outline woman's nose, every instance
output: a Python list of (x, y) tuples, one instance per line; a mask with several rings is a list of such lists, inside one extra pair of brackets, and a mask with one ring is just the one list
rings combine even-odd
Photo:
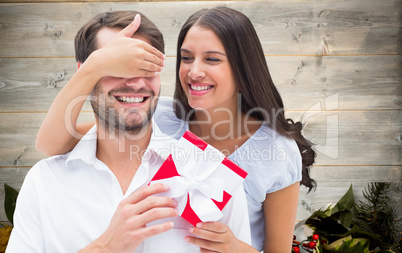
[(188, 74), (189, 77), (194, 80), (198, 80), (203, 78), (204, 76), (205, 78), (205, 71), (203, 65), (203, 64), (198, 61), (194, 61), (191, 65), (190, 70)]

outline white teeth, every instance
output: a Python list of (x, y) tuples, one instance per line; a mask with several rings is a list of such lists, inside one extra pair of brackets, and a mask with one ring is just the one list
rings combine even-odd
[(117, 100), (124, 103), (142, 103), (144, 101), (144, 97), (127, 97), (124, 96), (120, 97), (116, 97)]
[(191, 89), (194, 90), (198, 91), (203, 90), (207, 90), (211, 88), (211, 86), (197, 86), (191, 85)]

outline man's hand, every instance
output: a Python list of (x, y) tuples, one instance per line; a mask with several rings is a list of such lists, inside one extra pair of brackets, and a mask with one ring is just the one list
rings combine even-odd
[(146, 227), (148, 223), (164, 218), (178, 216), (175, 208), (178, 204), (170, 198), (166, 197), (152, 196), (166, 191), (170, 188), (161, 184), (155, 184), (150, 186), (146, 186), (134, 192), (120, 203), (106, 231), (96, 240), (84, 249), (80, 251), (81, 253), (88, 252), (117, 252), (121, 253), (128, 252), (132, 253), (146, 238), (154, 236), (167, 231), (175, 225), (171, 222)]
[[(110, 76), (123, 78), (146, 77), (152, 77), (154, 76), (163, 69), (165, 57), (164, 54), (143, 40), (131, 38), (135, 32), (136, 32), (140, 25), (141, 19), (140, 15), (136, 15), (136, 16), (132, 23), (122, 30), (112, 39), (105, 45), (98, 45), (99, 49), (93, 52), (88, 58), (86, 62), (91, 62), (91, 69), (99, 73), (99, 78), (106, 76)], [(148, 39), (147, 37), (143, 36), (143, 39)]]
[(227, 253), (240, 252), (238, 253), (251, 252), (259, 252), (251, 246), (237, 239), (231, 230), (228, 226), (222, 223), (216, 222), (205, 222), (201, 223), (198, 223), (196, 228), (190, 228), (190, 232), (198, 237), (191, 237), (189, 236), (184, 239), (189, 242), (198, 246), (201, 248), (201, 253), (214, 252)]

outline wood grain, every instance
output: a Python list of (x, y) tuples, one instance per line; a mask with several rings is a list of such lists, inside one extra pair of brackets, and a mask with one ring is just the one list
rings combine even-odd
[[(100, 12), (119, 10), (138, 10), (151, 19), (160, 29), (164, 35), (166, 44), (167, 65), (161, 75), (162, 96), (173, 96), (177, 36), (181, 26), (190, 15), (200, 9), (223, 5), (239, 10), (251, 19), (260, 38), (273, 79), (283, 97), (287, 116), (304, 124), (304, 135), (316, 144), (317, 160), (311, 171), (311, 176), (319, 183), (316, 191), (309, 193), (302, 186), (300, 196), (297, 219), (304, 219), (314, 211), (338, 200), (353, 183), (355, 197), (362, 200), (362, 190), (372, 181), (386, 181), (395, 182), (392, 198), (398, 209), (402, 211), (402, 163), (401, 159), (402, 99), (402, 0), (377, 1), (371, 0), (322, 0), (306, 1), (302, 0), (234, 1), (153, 1), (87, 0), (83, 1), (53, 0), (0, 0), (0, 204), (4, 201), (3, 182), (19, 189), (27, 172), (38, 160), (47, 157), (34, 149), (35, 137), (41, 123), (55, 96), (76, 71), (73, 42), (77, 30), (89, 19)], [(86, 103), (80, 121), (93, 120), (90, 106)], [(0, 208), (0, 221), (6, 220), (3, 208)]]
[[(371, 112), (349, 111), (321, 112), (304, 119), (300, 112), (288, 112), (287, 116), (297, 120), (301, 119), (305, 125), (304, 134), (308, 139), (315, 143), (318, 155), (316, 165), (393, 165), (397, 166), (401, 164), (402, 143), (398, 137), (402, 124), (399, 119), (400, 111), (375, 111)], [(43, 157), (34, 147), (35, 136), (45, 115), (44, 113), (1, 113), (0, 128), (1, 137), (0, 150), (0, 166), (32, 166)], [(83, 120), (93, 120), (93, 113), (82, 113)], [(263, 153), (262, 155), (280, 156), (282, 154), (271, 151), (271, 153)]]
[[(323, 209), (329, 204), (335, 204), (346, 192), (351, 184), (353, 187), (353, 191), (355, 198), (355, 202), (364, 201), (363, 192), (364, 189), (367, 188), (368, 182), (356, 181), (356, 178), (351, 178), (348, 180), (343, 179), (339, 181), (333, 182), (327, 182), (326, 178), (322, 178), (322, 181), (318, 181), (319, 186), (316, 191), (313, 191), (307, 194), (306, 188), (301, 188), (299, 200), (299, 204), (297, 214), (297, 219), (305, 219), (315, 211), (319, 209)], [(402, 210), (402, 185), (399, 180), (399, 182), (395, 182), (392, 186), (390, 194), (391, 198), (390, 204), (394, 206), (398, 210)], [(372, 179), (370, 182), (381, 182), (380, 180)]]
[[(340, 57), (330, 56), (322, 57), (308, 56), (266, 57), (274, 82), (282, 95), (286, 110), (316, 110), (317, 104), (320, 110), (362, 110), (397, 109), (402, 108), (402, 85), (402, 56), (397, 55), (393, 56), (344, 56)], [(0, 111), (6, 112), (19, 111), (47, 111), (56, 95), (76, 71), (77, 66), (74, 58), (1, 58), (0, 63)], [(173, 96), (175, 80), (175, 57), (168, 57), (166, 66), (161, 74), (161, 80), (162, 96)], [(337, 102), (326, 109), (325, 102), (336, 96)], [(87, 111), (91, 108), (87, 106), (83, 109)]]
[[(130, 3), (122, 2), (107, 2), (91, 3), (87, 2), (37, 3), (14, 4), (10, 3), (1, 4), (0, 13), (1, 18), (0, 27), (1, 36), (0, 41), (2, 46), (0, 57), (70, 57), (74, 55), (74, 51), (72, 42), (76, 32), (89, 18), (100, 12), (119, 10), (138, 10), (153, 20), (163, 33), (166, 41), (166, 55), (175, 55), (176, 38), (182, 24), (192, 13), (203, 8), (210, 8), (216, 6), (227, 6), (238, 10), (249, 16), (259, 35), (266, 55), (328, 55), (351, 54), (401, 54), (400, 39), (401, 24), (399, 19), (402, 2), (398, 0), (390, 0), (385, 2), (360, 0), (348, 1), (334, 1), (242, 1), (224, 2), (218, 1), (190, 2), (151, 2), (147, 3), (137, 2)], [(60, 13), (69, 13), (61, 16)]]
[[(362, 191), (367, 187), (367, 182), (376, 182), (389, 181), (390, 177), (395, 184), (392, 188), (392, 201), (400, 211), (402, 208), (402, 183), (401, 185), (402, 166), (366, 166), (357, 170), (355, 167), (324, 167), (314, 166), (312, 170), (312, 177), (317, 181), (318, 185), (317, 189), (307, 194), (306, 188), (301, 187), (297, 216), (297, 220), (304, 219), (320, 208), (324, 208), (327, 204), (331, 203), (335, 204), (346, 192), (351, 183), (353, 185), (356, 202), (363, 199)], [(4, 189), (3, 184), (6, 183), (18, 190), (20, 190), (23, 180), (31, 167), (0, 167), (0, 203), (4, 203)], [(3, 208), (0, 208), (0, 221), (6, 221), (7, 219)], [(347, 180), (342, 177), (343, 173), (349, 174), (353, 170), (355, 177), (351, 177)]]

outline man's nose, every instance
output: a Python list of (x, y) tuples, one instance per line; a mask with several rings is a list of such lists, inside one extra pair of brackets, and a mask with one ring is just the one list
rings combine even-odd
[(144, 77), (135, 77), (133, 78), (129, 78), (125, 80), (125, 84), (128, 86), (142, 87), (145, 86), (145, 82)]

